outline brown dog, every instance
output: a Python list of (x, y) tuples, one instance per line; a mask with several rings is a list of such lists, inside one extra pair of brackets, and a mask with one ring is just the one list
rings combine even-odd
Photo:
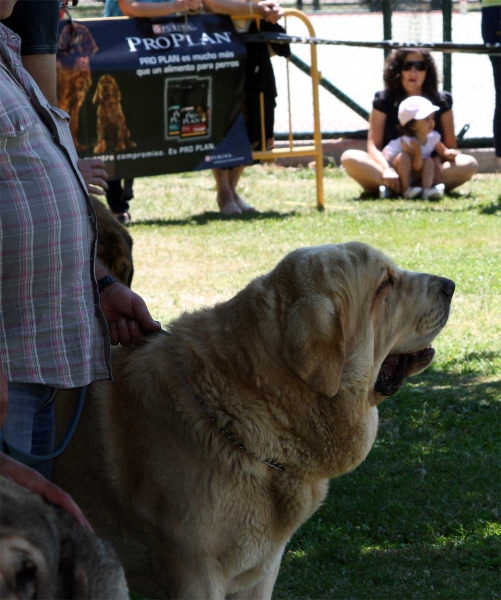
[(93, 385), (73, 444), (55, 467), (55, 477), (74, 496), (100, 534), (114, 541), (132, 587), (156, 597), (183, 599), (270, 599), (284, 548), (293, 533), (316, 511), (326, 496), (328, 480), (353, 469), (365, 459), (376, 437), (378, 423), (377, 404), (397, 391), (407, 376), (420, 372), (431, 363), (434, 352), (430, 345), (447, 321), (455, 283), (440, 277), (401, 270), (381, 252), (359, 242), (300, 249), (289, 254), (267, 275), (257, 278), (231, 300), (191, 314), (184, 314), (170, 325), (169, 334), (156, 334), (140, 347), (119, 349), (114, 355), (114, 380)]
[(49, 504), (27, 489), (19, 486), (5, 477), (0, 476), (0, 595), (3, 600), (30, 599), (101, 599), (128, 600), (129, 596), (123, 570), (110, 545), (100, 540), (90, 531), (85, 529), (70, 516)]
[(78, 139), (79, 119), (80, 110), (92, 83), (89, 57), (97, 53), (99, 49), (88, 28), (79, 23), (72, 21), (63, 27), (58, 40), (57, 69), (57, 92), (59, 108), (67, 112), (71, 118), (70, 129), (75, 146), (78, 151), (85, 150), (87, 146), (80, 144)]
[(91, 196), (92, 204), (97, 218), (98, 240), (97, 254), (100, 261), (113, 275), (118, 280), (129, 287), (131, 286), (133, 276), (132, 239), (126, 228), (121, 225), (113, 216), (106, 206), (100, 200), (95, 197)]
[(96, 146), (94, 148), (94, 153), (99, 154), (107, 151), (109, 145), (113, 151), (122, 151), (137, 145), (130, 139), (131, 135), (126, 123), (126, 121), (121, 104), (121, 93), (117, 83), (114, 77), (108, 74), (100, 77), (93, 99), (93, 103), (97, 105), (97, 132), (98, 138)]

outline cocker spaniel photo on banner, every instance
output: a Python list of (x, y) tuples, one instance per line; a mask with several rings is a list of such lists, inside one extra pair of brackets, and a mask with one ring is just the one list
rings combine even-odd
[(121, 151), (137, 146), (131, 139), (131, 135), (126, 123), (125, 117), (121, 103), (121, 93), (118, 84), (113, 76), (107, 74), (100, 77), (93, 99), (93, 103), (97, 106), (97, 143), (94, 148), (94, 153), (99, 154), (103, 153), (110, 149), (114, 151)]
[(80, 109), (92, 84), (90, 64), (90, 57), (96, 54), (99, 50), (98, 46), (87, 27), (75, 21), (71, 21), (61, 29), (58, 41), (57, 66), (57, 92), (59, 108), (68, 113), (71, 119), (70, 130), (77, 151), (82, 151), (88, 149), (85, 145), (80, 143), (78, 137)]

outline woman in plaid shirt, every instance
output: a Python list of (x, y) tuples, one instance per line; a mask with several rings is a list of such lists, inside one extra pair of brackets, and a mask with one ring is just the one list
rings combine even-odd
[[(142, 298), (123, 285), (110, 279), (107, 270), (95, 259), (96, 241), (96, 224), (85, 183), (77, 167), (77, 156), (69, 131), (67, 114), (50, 105), (21, 63), (19, 37), (0, 22), (0, 373), (0, 396), (3, 406), (9, 401), (2, 429), (3, 439), (20, 450), (37, 454), (51, 453), (54, 441), (53, 397), (57, 389), (85, 386), (92, 381), (111, 378), (110, 344), (130, 345), (143, 339), (139, 328), (154, 331), (159, 329), (159, 324), (152, 319)], [(16, 0), (0, 0), (0, 20), (9, 15)]]

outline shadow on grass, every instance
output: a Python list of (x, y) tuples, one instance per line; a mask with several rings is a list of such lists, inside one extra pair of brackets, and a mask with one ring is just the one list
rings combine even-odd
[(354, 196), (352, 199), (355, 201), (366, 202), (370, 202), (375, 201), (380, 199), (375, 195), (368, 192), (361, 192), (359, 196), (357, 197)]
[[(434, 403), (434, 413), (437, 418), (440, 412), (442, 420), (441, 425), (446, 427), (458, 425), (455, 419), (457, 415), (468, 417), (478, 413), (482, 421), (481, 413), (488, 412), (493, 418), (497, 419), (497, 425), (501, 424), (501, 389), (501, 376), (486, 375), (478, 370), (466, 368), (461, 375), (455, 374), (447, 369), (439, 369), (431, 368), (419, 377), (410, 379), (406, 387), (402, 392), (403, 399), (406, 403), (409, 396), (412, 400), (419, 396), (426, 403)], [(479, 360), (488, 362), (497, 358), (495, 353), (487, 352), (477, 356)], [(483, 441), (492, 445), (493, 438), (488, 441), (486, 436)], [(442, 447), (441, 454), (447, 449)], [(464, 361), (469, 361), (467, 356)], [(466, 446), (470, 441), (465, 441)]]
[[(376, 202), (386, 210), (393, 205), (393, 212), (400, 213), (419, 210), (423, 212), (433, 212), (454, 213), (469, 212), (472, 210), (479, 210), (480, 214), (490, 215), (501, 211), (501, 196), (490, 205), (478, 205), (478, 199), (477, 195), (471, 192), (456, 192), (452, 191), (447, 194), (444, 199), (465, 201), (468, 200), (472, 202), (465, 205), (464, 203), (452, 206), (443, 207), (443, 201), (430, 201), (418, 199), (408, 200), (400, 197), (387, 199), (380, 199), (364, 192), (357, 197), (352, 197), (352, 201), (364, 203), (372, 203)], [(393, 203), (399, 202), (398, 206)], [(399, 203), (406, 203), (403, 205)]]
[(495, 199), (493, 202), (490, 206), (483, 207), (480, 212), (483, 214), (490, 215), (495, 214), (501, 212), (501, 195), (499, 195), (497, 201)]
[[(465, 544), (446, 544), (436, 547), (405, 545), (393, 549), (374, 548), (353, 552), (343, 550), (336, 556), (329, 555), (327, 549), (316, 549), (304, 555), (289, 556), (283, 564), (294, 573), (293, 578), (279, 583), (273, 596), (274, 600), (299, 599), (331, 600), (336, 599), (394, 600), (398, 598), (426, 600), (436, 599), (449, 600), (478, 600), (498, 597), (496, 591), (498, 552), (496, 540), (493, 535), (484, 542), (477, 539)], [(296, 581), (301, 578), (308, 580), (309, 584), (308, 592), (297, 597)], [(330, 559), (330, 570), (336, 573), (336, 581), (329, 581), (328, 573), (318, 568)]]
[(486, 599), (495, 597), (499, 590), (499, 549), (496, 537), (500, 495), (499, 458), (500, 451), (499, 428), (501, 417), (501, 382), (495, 371), (498, 354), (488, 350), (469, 354), (461, 359), (466, 367), (460, 374), (457, 363), (433, 366), (422, 374), (408, 379), (398, 394), (380, 404), (380, 426), (377, 441), (366, 460), (354, 472), (333, 480), (325, 504), (294, 536), (287, 548), (274, 596), (275, 600), (320, 599), (342, 598), (351, 599)]
[(137, 225), (175, 226), (198, 225), (206, 225), (213, 222), (237, 221), (255, 221), (278, 220), (284, 220), (297, 215), (296, 211), (281, 212), (275, 211), (250, 212), (234, 216), (224, 215), (215, 211), (206, 211), (197, 215), (193, 215), (183, 219), (168, 219), (140, 220), (134, 221), (129, 227)]
[(481, 365), (487, 363), (491, 363), (500, 357), (495, 351), (486, 350), (481, 352), (475, 351), (466, 353), (462, 360), (462, 375), (453, 374), (453, 369), (456, 368), (456, 362), (450, 362), (450, 370), (448, 362), (440, 369), (438, 369), (433, 362), (429, 370), (424, 371), (421, 377), (425, 380), (429, 376), (433, 375), (435, 373), (448, 373), (454, 376), (459, 383), (461, 383), (466, 379), (477, 376), (481, 376), (484, 372), (480, 373), (478, 367), (474, 367), (475, 363)]

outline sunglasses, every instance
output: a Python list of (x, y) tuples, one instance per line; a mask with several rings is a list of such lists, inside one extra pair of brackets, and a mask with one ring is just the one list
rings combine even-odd
[(410, 71), (414, 66), (417, 71), (425, 71), (427, 67), (425, 61), (405, 61), (402, 66), (402, 71)]

